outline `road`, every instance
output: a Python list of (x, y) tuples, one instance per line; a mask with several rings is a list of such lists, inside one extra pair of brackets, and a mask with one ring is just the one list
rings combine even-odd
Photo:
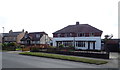
[(2, 54), (2, 67), (5, 68), (116, 68), (118, 67), (110, 62), (106, 64), (100, 65), (90, 64), (79, 62), (68, 61), (64, 60), (54, 59), (41, 57), (29, 56), (24, 55), (20, 55), (16, 53), (12, 53), (4, 52)]

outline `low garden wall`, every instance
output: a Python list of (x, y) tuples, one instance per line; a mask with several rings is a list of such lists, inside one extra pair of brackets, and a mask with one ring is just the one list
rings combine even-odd
[(109, 53), (97, 51), (98, 52), (92, 51), (84, 51), (86, 50), (82, 51), (83, 50), (79, 51), (81, 50), (76, 51), (74, 50), (75, 51), (71, 50), (67, 51), (68, 50), (64, 50), (53, 48), (51, 49), (40, 49), (36, 51), (35, 50), (31, 50), (31, 52), (40, 52), (51, 53), (58, 54), (69, 55), (78, 56), (91, 57), (96, 58), (109, 59)]

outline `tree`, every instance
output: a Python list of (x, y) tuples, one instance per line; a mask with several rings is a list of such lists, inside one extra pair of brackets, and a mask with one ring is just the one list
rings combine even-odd
[(14, 43), (9, 43), (6, 45), (10, 47), (11, 46), (16, 46), (17, 44), (13, 42)]
[(108, 54), (109, 52), (109, 50), (107, 44), (108, 40), (112, 39), (113, 35), (111, 34), (112, 35), (107, 35), (103, 36), (105, 37), (104, 40), (104, 44), (105, 50)]

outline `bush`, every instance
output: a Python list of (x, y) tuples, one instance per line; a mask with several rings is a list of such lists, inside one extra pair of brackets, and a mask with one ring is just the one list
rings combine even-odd
[(63, 48), (64, 46), (65, 45), (61, 44), (60, 43), (59, 48)]
[(35, 47), (31, 47), (30, 50), (30, 52), (39, 52), (39, 48)]
[(17, 48), (13, 46), (11, 47), (5, 46), (1, 48), (3, 49), (1, 50), (13, 51), (17, 50), (15, 49)]
[(2, 50), (15, 51), (16, 49), (15, 43), (3, 43), (2, 46)]

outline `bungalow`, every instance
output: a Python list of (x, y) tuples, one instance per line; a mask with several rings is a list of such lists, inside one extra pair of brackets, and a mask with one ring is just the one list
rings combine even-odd
[(86, 49), (91, 50), (101, 50), (101, 39), (102, 31), (88, 24), (79, 24), (79, 22), (76, 22), (76, 25), (68, 25), (68, 26), (61, 29), (53, 33), (53, 46), (57, 46), (59, 47), (61, 45), (65, 46), (63, 47), (67, 47), (72, 46), (76, 48), (74, 49), (81, 49), (88, 50)]
[(47, 33), (43, 32), (32, 32), (30, 33), (26, 32), (24, 36), (21, 40), (21, 45), (32, 47), (32, 46), (35, 47), (35, 46), (38, 47), (42, 47), (46, 45), (49, 45), (50, 43), (50, 39)]

